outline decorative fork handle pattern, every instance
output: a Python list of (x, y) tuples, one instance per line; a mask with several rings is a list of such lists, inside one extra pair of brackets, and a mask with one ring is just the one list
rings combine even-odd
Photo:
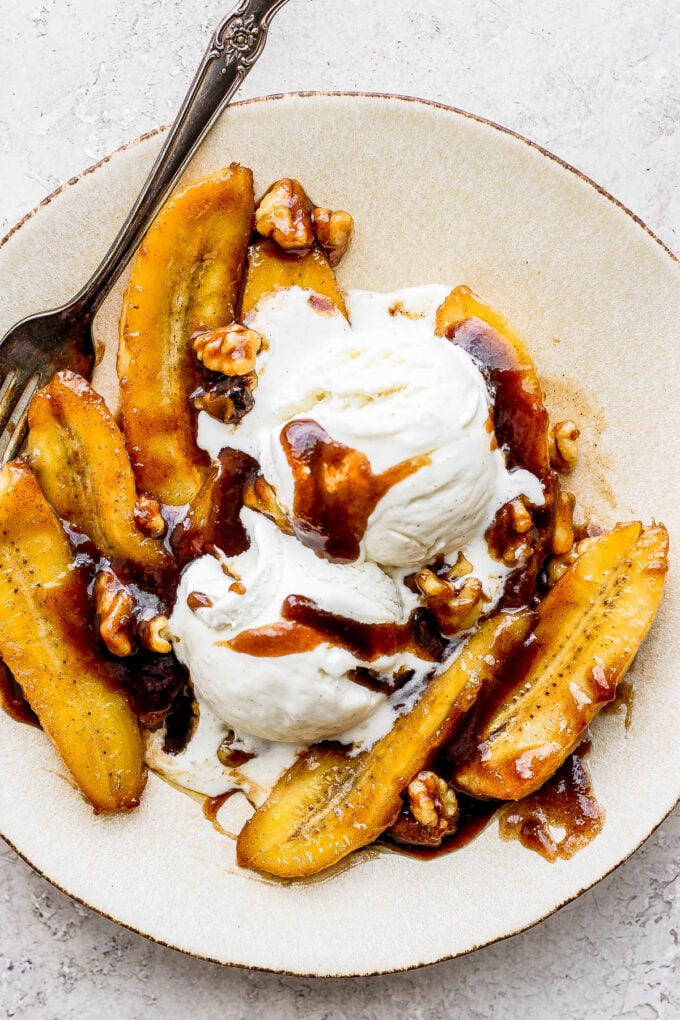
[(247, 0), (243, 0), (235, 10), (218, 27), (214, 34), (205, 59), (223, 60), (226, 68), (235, 63), (235, 73), (240, 74), (242, 81), (260, 55), (265, 44), (269, 25), (276, 11), (288, 1), (282, 0), (258, 5), (265, 10), (259, 16), (255, 9), (259, 6)]
[(132, 208), (114, 241), (90, 279), (73, 300), (84, 318), (94, 315), (142, 239), (159, 208), (216, 119), (243, 81), (264, 48), (271, 19), (288, 0), (241, 0), (237, 7), (219, 24), (213, 35), (192, 83), (160, 152)]

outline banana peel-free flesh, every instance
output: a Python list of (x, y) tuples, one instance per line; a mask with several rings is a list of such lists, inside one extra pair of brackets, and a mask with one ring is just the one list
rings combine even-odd
[(136, 573), (152, 579), (168, 573), (172, 566), (172, 559), (160, 541), (144, 535), (136, 525), (134, 515), (137, 496), (134, 478), (122, 435), (104, 401), (83, 378), (69, 371), (62, 371), (34, 396), (29, 411), (29, 432), (26, 455), (48, 501), (60, 517), (77, 526), (117, 568), (130, 568)]
[(0, 468), (0, 654), (79, 787), (97, 812), (136, 807), (146, 782), (139, 725), (125, 693), (117, 686), (117, 667), (99, 655), (88, 622), (87, 580), (76, 565), (72, 550), (58, 518), (48, 504), (27, 464), (19, 459)]
[(443, 673), (431, 680), (417, 703), (372, 748), (353, 757), (337, 746), (318, 745), (302, 756), (278, 782), (269, 797), (246, 824), (237, 841), (237, 858), (240, 865), (283, 877), (302, 877), (312, 875), (336, 863), (349, 853), (372, 842), (394, 822), (402, 807), (401, 794), (411, 779), (449, 738), (459, 720), (455, 702), (467, 684), (482, 683), (501, 669), (504, 661), (524, 640), (531, 622), (530, 612), (502, 613), (485, 621), (463, 647), (456, 659)]
[(272, 241), (263, 239), (254, 242), (248, 249), (248, 262), (240, 316), (245, 317), (263, 296), (279, 289), (296, 286), (310, 290), (330, 301), (347, 317), (347, 312), (344, 300), (328, 258), (317, 244), (304, 254), (286, 252)]
[(191, 503), (210, 467), (206, 454), (197, 447), (190, 395), (201, 384), (203, 376), (192, 350), (191, 337), (195, 332), (225, 326), (233, 321), (244, 272), (246, 252), (254, 221), (253, 172), (235, 163), (213, 175), (188, 185), (168, 201), (148, 231), (135, 258), (124, 302), (119, 341), (118, 371), (125, 438), (139, 489), (170, 505)]
[(668, 535), (662, 524), (645, 527), (636, 522), (616, 526), (612, 531), (591, 541), (538, 606), (536, 626), (529, 642), (508, 666), (514, 683), (504, 690), (502, 699), (478, 720), (473, 733), (466, 736), (466, 746), (474, 746), (473, 754), (453, 772), (452, 781), (458, 789), (480, 798), (519, 799), (537, 790), (557, 769), (578, 744), (597, 712), (615, 696), (616, 688), (630, 666), (653, 621), (662, 597), (667, 567)]

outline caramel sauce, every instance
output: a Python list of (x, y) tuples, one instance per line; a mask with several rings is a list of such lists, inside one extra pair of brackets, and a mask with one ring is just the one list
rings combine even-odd
[[(517, 802), (505, 805), (499, 813), (499, 833), (504, 840), (517, 839), (524, 846), (538, 853), (550, 862), (571, 857), (595, 838), (601, 830), (605, 819), (605, 813), (593, 794), (590, 771), (583, 759), (590, 747), (590, 741), (585, 740), (550, 779), (535, 793)], [(551, 831), (551, 827), (564, 830), (564, 835), (558, 840)]]
[(223, 828), (217, 820), (217, 816), (220, 810), (227, 801), (236, 794), (242, 792), (237, 789), (233, 789), (214, 797), (206, 797), (203, 803), (203, 812), (204, 816), (220, 834), (234, 838), (234, 834)]
[[(310, 651), (325, 642), (344, 648), (363, 661), (371, 662), (380, 657), (406, 651), (433, 662), (442, 661), (451, 645), (440, 637), (425, 610), (416, 610), (406, 623), (364, 623), (324, 610), (308, 597), (292, 594), (285, 599), (281, 611), (282, 621), (243, 631), (230, 640), (217, 642), (217, 646), (227, 647), (237, 652), (257, 657), (272, 657)], [(384, 690), (388, 682), (373, 675), (370, 670), (362, 670), (358, 676), (350, 675), (351, 679), (373, 689)], [(399, 686), (406, 682), (409, 676), (405, 673), (396, 678)]]
[(243, 631), (230, 640), (214, 642), (217, 647), (227, 647), (236, 652), (256, 657), (277, 657), (312, 651), (325, 641), (324, 635), (313, 628), (291, 621), (283, 621)]
[(249, 543), (247, 532), (240, 519), (240, 511), (244, 502), (244, 492), (259, 474), (259, 464), (247, 454), (227, 447), (219, 455), (218, 464), (212, 468), (200, 491), (185, 517), (175, 527), (171, 541), (173, 551), (182, 565), (216, 548), (220, 549), (228, 556), (236, 556), (248, 549)]
[(168, 754), (177, 754), (184, 750), (192, 736), (198, 721), (198, 708), (194, 698), (193, 690), (186, 671), (181, 667), (184, 672), (184, 682), (172, 692), (169, 707), (164, 713), (164, 719), (165, 733), (163, 745), (164, 752)]
[(548, 426), (548, 414), (536, 389), (535, 374), (532, 365), (523, 365), (514, 347), (489, 325), (480, 319), (473, 317), (447, 328), (446, 336), (468, 353), (479, 369), (494, 399), (494, 428), (498, 444), (505, 453), (508, 467), (515, 466), (525, 468), (543, 480), (549, 471), (545, 438)]
[(310, 418), (291, 421), (281, 430), (281, 442), (294, 478), (295, 490), (292, 525), (297, 538), (319, 555), (335, 562), (351, 562), (357, 559), (368, 520), (380, 499), (396, 484), (431, 462), (427, 455), (407, 459), (379, 474), (374, 474), (366, 455), (333, 439), (318, 423)]
[(189, 593), (186, 600), (187, 605), (190, 610), (195, 611), (200, 608), (211, 608), (214, 604), (211, 598), (202, 592), (194, 591)]
[(23, 693), (20, 686), (14, 679), (11, 672), (2, 660), (0, 660), (0, 708), (15, 721), (32, 725), (40, 728), (40, 723), (37, 716), (31, 708)]

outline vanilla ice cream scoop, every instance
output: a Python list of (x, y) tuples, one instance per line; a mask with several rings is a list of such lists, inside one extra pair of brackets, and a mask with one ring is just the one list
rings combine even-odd
[(266, 338), (266, 349), (258, 355), (255, 406), (237, 425), (224, 425), (204, 414), (200, 416), (199, 443), (215, 458), (226, 445), (253, 455), (294, 527), (297, 538), (323, 556), (338, 562), (371, 561), (389, 567), (415, 568), (463, 549), (487, 526), (500, 505), (524, 492), (537, 504), (543, 500), (539, 481), (526, 471), (508, 471), (490, 425), (490, 398), (484, 380), (468, 354), (445, 338), (435, 336), (435, 312), (447, 293), (444, 287), (428, 286), (384, 294), (355, 291), (348, 294), (349, 323), (333, 305), (327, 307), (301, 288), (283, 289), (262, 299), (247, 323)]
[[(293, 537), (283, 534), (269, 519), (245, 508), (240, 513), (251, 543), (246, 552), (222, 562), (209, 555), (192, 562), (183, 573), (169, 627), (177, 657), (188, 667), (199, 702), (207, 704), (218, 717), (237, 731), (270, 740), (304, 743), (330, 738), (366, 720), (389, 695), (394, 675), (407, 670), (409, 677), (426, 676), (436, 665), (402, 649), (366, 658), (332, 640), (320, 640), (311, 628), (282, 618), (282, 606), (293, 595), (331, 617), (368, 624), (406, 626), (409, 614), (396, 583), (373, 562), (350, 565), (333, 563), (316, 555)], [(372, 687), (367, 687), (350, 675), (360, 667), (371, 670)]]

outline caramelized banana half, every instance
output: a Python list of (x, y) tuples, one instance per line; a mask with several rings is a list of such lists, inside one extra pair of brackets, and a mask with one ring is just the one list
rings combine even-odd
[(495, 394), (494, 425), (499, 447), (505, 448), (514, 464), (530, 470), (544, 481), (550, 473), (548, 438), (549, 421), (539, 377), (531, 355), (524, 341), (503, 316), (481, 300), (466, 286), (459, 286), (451, 292), (437, 311), (436, 335), (445, 336), (464, 349), (475, 360), (487, 383)]
[(278, 289), (296, 286), (311, 290), (330, 301), (347, 317), (347, 310), (333, 270), (326, 255), (317, 244), (304, 254), (283, 251), (278, 245), (269, 240), (258, 240), (249, 247), (246, 280), (242, 301), (241, 316), (245, 317), (263, 296)]
[(163, 208), (146, 235), (135, 258), (122, 312), (118, 361), (124, 431), (138, 486), (164, 503), (179, 505), (191, 502), (208, 470), (208, 459), (196, 444), (189, 395), (201, 384), (202, 374), (192, 350), (191, 339), (194, 332), (222, 327), (232, 322), (244, 271), (246, 253), (254, 218), (252, 171), (234, 164), (215, 175), (190, 184), (173, 197)]
[(516, 680), (509, 691), (505, 690), (503, 700), (481, 719), (470, 739), (476, 748), (471, 757), (453, 773), (454, 786), (477, 797), (517, 800), (537, 790), (557, 769), (580, 742), (583, 733), (603, 705), (614, 698), (617, 685), (624, 676), (653, 621), (662, 597), (667, 567), (668, 535), (662, 524), (644, 528), (638, 523), (623, 524), (591, 542), (550, 591), (538, 608), (538, 622), (529, 642), (508, 666)]
[(75, 525), (90, 538), (101, 552), (117, 565), (129, 564), (144, 575), (157, 575), (171, 569), (171, 558), (160, 541), (142, 534), (135, 522), (136, 488), (123, 437), (102, 399), (83, 378), (69, 371), (61, 371), (33, 397), (29, 412), (29, 435), (27, 443), (27, 456), (44, 494), (59, 516)]
[(84, 795), (98, 812), (137, 806), (146, 781), (138, 722), (125, 694), (118, 688), (116, 667), (98, 655), (88, 623), (87, 581), (75, 563), (73, 553), (59, 521), (46, 500), (25, 461), (17, 460), (0, 469), (0, 654)]
[(466, 686), (481, 683), (496, 674), (512, 651), (525, 639), (532, 615), (525, 611), (511, 614), (502, 613), (486, 621), (467, 642), (453, 663), (429, 684), (415, 707), (397, 720), (392, 730), (370, 749), (353, 757), (339, 747), (319, 745), (302, 756), (277, 784), (267, 800), (248, 821), (237, 841), (238, 864), (283, 877), (302, 877), (315, 874), (377, 838), (397, 818), (402, 805), (401, 794), (414, 775), (423, 768), (440, 746), (449, 738), (459, 719), (455, 703)]

